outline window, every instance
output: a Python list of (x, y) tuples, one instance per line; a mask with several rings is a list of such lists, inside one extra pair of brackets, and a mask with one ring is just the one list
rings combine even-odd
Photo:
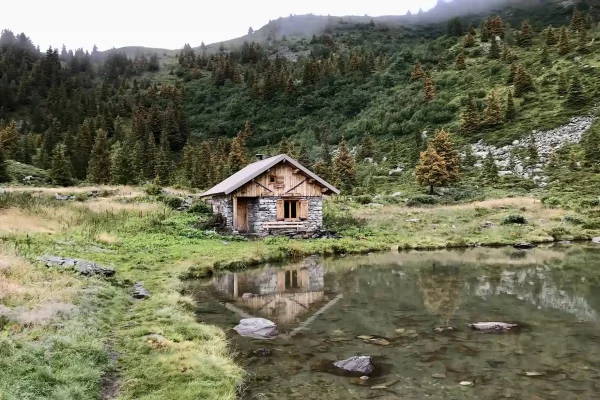
[(295, 288), (299, 288), (298, 281), (298, 271), (294, 270), (295, 271), (286, 271), (285, 274), (285, 287), (286, 289)]
[(275, 175), (270, 175), (269, 178), (269, 183), (275, 183), (277, 178)]
[(298, 219), (298, 201), (296, 200), (285, 200), (284, 203), (284, 217), (286, 220), (289, 219)]

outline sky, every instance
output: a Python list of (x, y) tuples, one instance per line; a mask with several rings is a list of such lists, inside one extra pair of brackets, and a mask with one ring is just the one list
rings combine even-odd
[(181, 48), (185, 42), (197, 47), (203, 41), (208, 44), (235, 38), (246, 34), (250, 26), (257, 30), (273, 19), (294, 15), (309, 14), (341, 16), (348, 15), (403, 15), (409, 10), (416, 12), (421, 8), (427, 10), (436, 4), (438, 0), (345, 0), (312, 0), (290, 1), (264, 0), (193, 1), (177, 0), (107, 0), (90, 2), (83, 0), (6, 0), (0, 8), (0, 29), (10, 29), (16, 34), (22, 32), (29, 36), (42, 50), (51, 45), (58, 49), (64, 44), (70, 49), (82, 48), (90, 50), (95, 43), (102, 51), (113, 47), (138, 46), (173, 49)]

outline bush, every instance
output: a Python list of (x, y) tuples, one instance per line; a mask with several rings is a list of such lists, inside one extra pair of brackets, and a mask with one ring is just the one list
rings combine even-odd
[(75, 195), (75, 200), (79, 202), (85, 202), (89, 198), (87, 193), (78, 193), (76, 194)]
[(369, 195), (360, 195), (362, 196), (357, 196), (355, 199), (356, 202), (362, 205), (364, 205), (369, 204), (373, 202), (373, 197)]
[(575, 225), (581, 225), (585, 224), (586, 221), (583, 219), (579, 217), (567, 215), (568, 216), (564, 216), (562, 220), (563, 222), (568, 223)]
[(591, 219), (583, 224), (582, 227), (583, 228), (585, 229), (596, 230), (600, 229), (600, 219)]
[(558, 207), (561, 205), (561, 201), (559, 198), (555, 197), (543, 197), (541, 200), (542, 204), (543, 204), (552, 208), (557, 207)]
[(173, 196), (160, 196), (158, 200), (162, 202), (170, 208), (175, 210), (180, 208), (183, 204), (184, 200), (181, 198)]
[(434, 205), (438, 203), (438, 198), (434, 196), (430, 195), (424, 195), (420, 194), (418, 195), (414, 195), (409, 198), (406, 203), (406, 206), (410, 207), (414, 207), (424, 205)]
[(569, 231), (564, 228), (560, 227), (556, 227), (558, 228), (553, 228), (548, 231), (547, 230), (548, 235), (552, 237), (555, 240), (561, 240), (570, 238), (571, 234)]
[(600, 205), (600, 200), (597, 198), (588, 198), (581, 200), (579, 204), (581, 208), (588, 208), (595, 207), (599, 205)]
[(325, 227), (330, 230), (337, 231), (347, 230), (353, 228), (360, 228), (366, 226), (367, 222), (366, 219), (359, 218), (355, 217), (348, 211), (335, 211), (326, 209), (323, 218)]
[(147, 186), (144, 188), (145, 192), (148, 196), (157, 196), (162, 194), (163, 193), (163, 189), (159, 185), (151, 184)]
[(200, 229), (214, 229), (218, 231), (222, 230), (224, 229), (226, 224), (226, 220), (222, 214), (218, 213), (211, 216), (208, 220), (198, 223), (197, 226)]
[(193, 203), (188, 211), (189, 213), (198, 214), (202, 214), (206, 215), (208, 214), (212, 214), (213, 210), (212, 207), (203, 200), (200, 200)]
[(503, 219), (502, 223), (503, 225), (516, 224), (525, 225), (523, 224), (528, 224), (527, 220), (524, 216), (520, 215), (512, 214), (513, 215), (508, 215)]

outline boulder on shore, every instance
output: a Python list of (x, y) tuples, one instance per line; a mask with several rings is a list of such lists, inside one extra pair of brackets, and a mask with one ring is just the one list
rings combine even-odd
[(233, 328), (242, 336), (249, 337), (257, 339), (271, 339), (275, 338), (278, 334), (277, 325), (273, 322), (263, 318), (248, 318), (240, 320), (240, 324)]
[(529, 242), (522, 242), (515, 244), (513, 247), (517, 249), (523, 250), (532, 249), (536, 247), (537, 247), (537, 245)]
[(364, 375), (368, 375), (373, 371), (375, 367), (372, 361), (372, 356), (355, 356), (348, 359), (339, 361), (333, 363), (334, 366), (348, 372), (354, 373), (358, 373)]

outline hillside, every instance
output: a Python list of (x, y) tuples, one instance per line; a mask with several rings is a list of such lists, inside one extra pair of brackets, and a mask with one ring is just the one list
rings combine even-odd
[[(523, 144), (532, 132), (557, 128), (576, 116), (590, 115), (598, 85), (598, 12), (587, 2), (576, 5), (547, 0), (523, 3), (508, 1), (499, 3), (497, 13), (469, 16), (436, 22), (441, 15), (463, 7), (478, 8), (464, 0), (440, 4), (428, 13), (398, 17), (349, 19), (320, 17), (294, 16), (278, 21), (285, 30), (274, 33), (268, 42), (243, 42), (240, 47), (222, 48), (214, 52), (196, 50), (187, 45), (173, 57), (172, 53), (130, 55), (138, 50), (130, 47), (124, 54), (115, 49), (104, 58), (95, 53), (49, 51), (40, 55), (27, 37), (3, 33), (0, 59), (3, 72), (0, 118), (6, 121), (1, 133), (6, 157), (50, 171), (49, 180), (58, 185), (86, 180), (92, 182), (181, 184), (205, 189), (247, 163), (255, 150), (266, 153), (287, 152), (331, 180), (357, 193), (398, 188), (406, 183), (415, 186), (413, 169), (432, 134), (443, 128), (460, 153), (468, 151), (466, 145), (484, 141), (476, 150), (478, 158), (485, 154), (485, 144), (497, 146), (489, 150), (504, 152), (502, 162), (514, 158), (536, 170), (544, 170), (549, 154), (544, 150), (546, 162), (528, 163), (523, 149), (502, 147), (520, 139)], [(345, 172), (331, 163), (338, 150), (358, 165)], [(473, 164), (482, 165), (476, 158), (465, 164), (463, 179), (479, 182)], [(499, 182), (510, 187), (525, 184), (506, 178)], [(576, 150), (565, 165), (582, 155)], [(264, 35), (269, 25), (252, 35)], [(576, 132), (573, 137), (581, 138), (586, 129)], [(320, 28), (323, 33), (304, 36)]]

